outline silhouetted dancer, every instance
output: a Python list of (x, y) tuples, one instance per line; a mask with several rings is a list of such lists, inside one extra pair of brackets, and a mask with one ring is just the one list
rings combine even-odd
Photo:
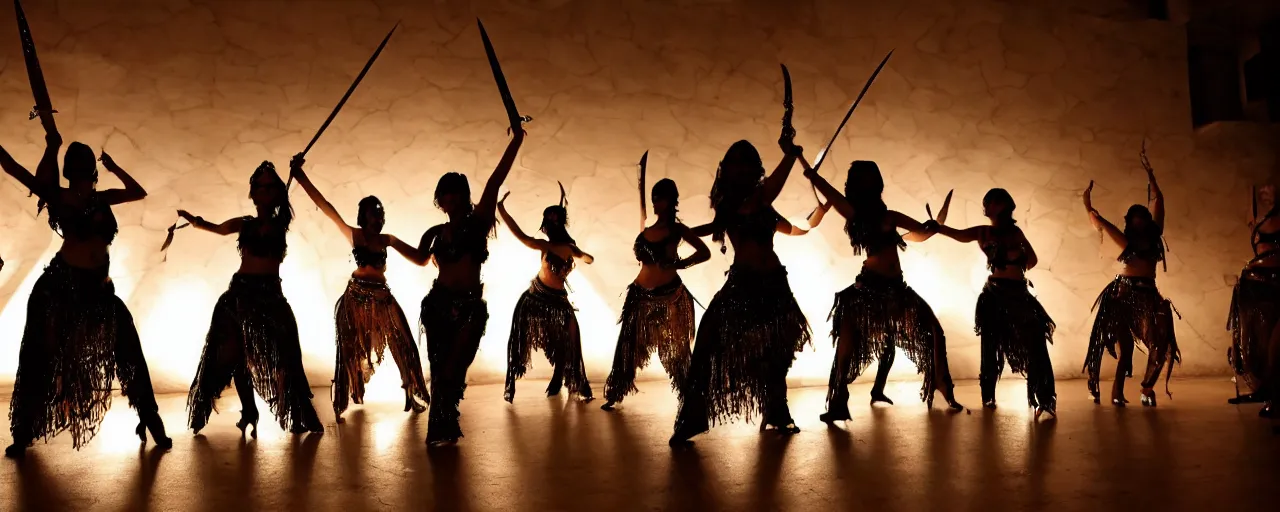
[(422, 301), (420, 322), (425, 335), (430, 366), (432, 402), (429, 413), (427, 445), (452, 444), (463, 436), (459, 422), (459, 406), (465, 392), (467, 372), (475, 357), (489, 317), (481, 283), (481, 269), (488, 257), (488, 239), (494, 232), (499, 189), (509, 175), (525, 135), (522, 125), (529, 118), (519, 116), (482, 25), (480, 31), (499, 90), (509, 117), (512, 138), (485, 186), (478, 203), (472, 204), (469, 184), (465, 175), (453, 172), (442, 175), (434, 192), (435, 205), (449, 217), (447, 222), (430, 228), (421, 236), (419, 252), (436, 263), (439, 273), (429, 292)]
[(1093, 226), (1123, 250), (1118, 258), (1124, 265), (1122, 272), (1101, 292), (1093, 307), (1097, 311), (1083, 368), (1088, 374), (1088, 389), (1096, 404), (1100, 401), (1099, 377), (1104, 350), (1116, 358), (1119, 347), (1118, 363), (1111, 398), (1113, 405), (1122, 406), (1128, 403), (1123, 394), (1125, 378), (1132, 376), (1132, 357), (1135, 344), (1140, 341), (1148, 353), (1148, 362), (1142, 382), (1142, 405), (1156, 406), (1155, 386), (1162, 368), (1171, 359), (1166, 377), (1166, 394), (1174, 363), (1180, 362), (1181, 358), (1174, 332), (1172, 303), (1159, 293), (1155, 282), (1156, 264), (1165, 261), (1165, 245), (1162, 239), (1165, 215), (1162, 195), (1146, 157), (1144, 146), (1141, 158), (1153, 196), (1150, 208), (1134, 204), (1126, 212), (1124, 232), (1104, 218), (1091, 205), (1092, 180), (1083, 195), (1084, 205)]
[(94, 437), (111, 403), (112, 379), (118, 378), (122, 392), (141, 419), (135, 432), (145, 444), (147, 429), (160, 448), (172, 446), (159, 415), (149, 372), (131, 312), (117, 296), (109, 275), (110, 263), (108, 249), (119, 230), (110, 206), (145, 199), (146, 191), (104, 152), (101, 159), (104, 167), (124, 183), (125, 189), (94, 190), (98, 175), (92, 149), (76, 141), (67, 148), (62, 170), (69, 187), (58, 185), (56, 157), (62, 141), (56, 130), (46, 134), (48, 145), (35, 176), (22, 167), (1, 147), (0, 165), (49, 206), (49, 226), (64, 238), (59, 250), (35, 284), (30, 295), (10, 413), (13, 445), (6, 449), (6, 456), (19, 457), (35, 440), (48, 439), (69, 429), (77, 450)]
[(408, 320), (387, 284), (385, 273), (389, 246), (417, 265), (424, 265), (426, 260), (419, 251), (393, 235), (381, 232), (386, 222), (382, 202), (375, 196), (364, 197), (358, 204), (357, 227), (348, 225), (330, 202), (326, 200), (302, 169), (303, 161), (300, 155), (291, 162), (291, 174), (325, 215), (337, 226), (351, 246), (356, 266), (344, 293), (335, 306), (336, 341), (337, 348), (334, 378), (332, 384), (332, 400), (337, 421), (341, 423), (349, 400), (359, 404), (363, 403), (365, 388), (388, 347), (399, 370), (405, 397), (404, 411), (424, 412), (430, 399), (423, 372), (421, 358)]
[(504, 204), (507, 194), (498, 203), (497, 208), (502, 220), (517, 239), (527, 247), (541, 252), (541, 266), (529, 289), (522, 294), (515, 307), (508, 341), (507, 364), (504, 399), (512, 403), (515, 393), (515, 381), (523, 376), (530, 366), (532, 350), (542, 350), (553, 366), (553, 375), (546, 391), (547, 396), (558, 395), (562, 386), (585, 401), (594, 399), (583, 361), (580, 327), (566, 289), (566, 279), (578, 259), (590, 265), (594, 257), (580, 249), (567, 231), (568, 219), (564, 190), (561, 185), (561, 203), (544, 208), (540, 230), (547, 238), (537, 238), (526, 235), (507, 211)]
[[(906, 249), (906, 241), (924, 241), (928, 236), (922, 223), (904, 214), (888, 209), (882, 198), (884, 184), (879, 168), (874, 162), (857, 160), (851, 163), (843, 195), (812, 169), (806, 169), (805, 175), (846, 220), (845, 228), (855, 255), (865, 254), (866, 258), (855, 283), (837, 294), (831, 311), (832, 335), (837, 348), (832, 367), (827, 398), (828, 411), (820, 416), (825, 423), (850, 419), (848, 386), (878, 357), (879, 363), (875, 382), (871, 391), (871, 402), (893, 403), (883, 391), (898, 348), (902, 348), (923, 377), (921, 399), (932, 408), (935, 391), (941, 392), (952, 411), (964, 408), (955, 400), (947, 357), (945, 335), (932, 309), (904, 280), (898, 251)], [(899, 229), (908, 231), (905, 237), (899, 234)]]
[(680, 405), (670, 444), (684, 443), (715, 425), (743, 417), (751, 418), (757, 411), (763, 413), (762, 429), (770, 425), (784, 435), (799, 432), (788, 410), (786, 377), (797, 352), (810, 342), (810, 327), (789, 286), (787, 272), (773, 248), (774, 234), (803, 235), (809, 230), (792, 225), (771, 206), (783, 187), (801, 149), (793, 144), (794, 133), (785, 129), (779, 142), (785, 156), (767, 178), (758, 151), (746, 140), (734, 143), (720, 162), (710, 196), (715, 218), (708, 224), (691, 229), (698, 236), (711, 235), (725, 253), (726, 236), (734, 248), (734, 259), (725, 283), (710, 302), (698, 328), (689, 370), (680, 394)]
[(1005, 189), (993, 188), (983, 198), (984, 215), (990, 220), (990, 224), (961, 230), (945, 226), (945, 212), (940, 212), (937, 220), (924, 223), (926, 228), (963, 243), (977, 242), (985, 255), (990, 275), (978, 299), (975, 315), (975, 331), (981, 339), (981, 361), (980, 382), (983, 406), (994, 410), (996, 385), (1007, 361), (1012, 371), (1026, 377), (1028, 403), (1035, 411), (1036, 419), (1045, 412), (1056, 416), (1056, 396), (1054, 376), (1047, 345), (1052, 343), (1056, 325), (1036, 298), (1030, 294), (1025, 273), (1039, 262), (1036, 253), (1012, 215), (1017, 205)]
[(125, 185), (123, 189), (96, 190), (98, 175), (94, 152), (86, 145), (75, 141), (68, 146), (61, 169), (69, 187), (59, 185), (57, 157), (63, 141), (55, 125), (51, 103), (31, 35), (20, 3), (15, 2), (18, 26), (36, 106), (32, 116), (40, 119), (46, 134), (46, 148), (34, 175), (14, 160), (4, 148), (0, 148), (0, 166), (40, 199), (40, 207), (49, 206), (49, 226), (64, 239), (57, 253), (36, 282), (28, 299), (26, 322), (18, 357), (18, 367), (10, 408), (10, 427), (14, 443), (5, 450), (5, 456), (19, 458), (32, 443), (70, 430), (76, 450), (91, 440), (96, 434), (111, 403), (113, 378), (119, 380), (121, 391), (139, 415), (140, 423), (135, 431), (144, 444), (149, 429), (157, 446), (168, 450), (172, 445), (160, 418), (149, 373), (133, 318), (125, 304), (117, 296), (109, 275), (110, 261), (108, 250), (119, 229), (110, 206), (144, 199), (148, 193), (106, 153), (101, 154), (102, 165)]
[(234, 381), (242, 405), (241, 420), (236, 424), (243, 434), (248, 427), (253, 427), (252, 435), (256, 438), (259, 415), (253, 396), (255, 389), (272, 410), (281, 427), (294, 433), (323, 432), (323, 427), (312, 404), (312, 394), (303, 367), (296, 318), (282, 291), (279, 268), (286, 255), (286, 235), (293, 217), (286, 185), (271, 162), (264, 161), (253, 173), (250, 182), (250, 196), (257, 210), (256, 215), (234, 218), (216, 225), (182, 210), (177, 213), (196, 228), (223, 236), (237, 234), (241, 263), (229, 286), (216, 303), (201, 360), (188, 396), (189, 426), (197, 434), (205, 427), (222, 391)]
[[(611, 371), (606, 383), (604, 410), (611, 410), (627, 395), (638, 391), (635, 385), (636, 372), (646, 367), (655, 350), (670, 379), (673, 390), (679, 394), (688, 370), (695, 333), (694, 299), (677, 272), (710, 259), (710, 249), (678, 219), (679, 192), (676, 183), (670, 179), (662, 179), (654, 185), (652, 192), (653, 209), (658, 220), (651, 226), (646, 226), (645, 189), (647, 151), (640, 163), (641, 231), (633, 245), (633, 251), (641, 266), (640, 272), (628, 287), (619, 321), (621, 326)], [(696, 253), (686, 258), (679, 258), (678, 249), (682, 241), (694, 247)]]
[(1229, 359), (1238, 379), (1245, 382), (1251, 392), (1228, 400), (1232, 404), (1264, 402), (1260, 415), (1270, 418), (1273, 414), (1273, 398), (1280, 393), (1280, 331), (1280, 267), (1280, 212), (1274, 200), (1275, 186), (1265, 186), (1262, 191), (1272, 198), (1272, 207), (1259, 219), (1257, 211), (1257, 193), (1254, 194), (1250, 241), (1255, 255), (1242, 271), (1233, 293), (1227, 328), (1232, 331), (1233, 341), (1229, 354)]

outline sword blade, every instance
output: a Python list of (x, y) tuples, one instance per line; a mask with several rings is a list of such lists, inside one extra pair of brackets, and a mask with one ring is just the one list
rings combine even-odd
[(646, 187), (646, 177), (648, 150), (646, 150), (639, 162), (639, 182), (640, 202), (642, 210), (642, 216), (647, 214)]
[(331, 123), (361, 82), (386, 45), (390, 38), (398, 27), (399, 22), (397, 22), (381, 42), (377, 48), (334, 109), (318, 130), (306, 147), (301, 153), (306, 155)]
[(948, 192), (945, 198), (942, 206), (939, 210), (936, 219), (939, 224), (945, 225), (948, 214), (954, 190)]
[(46, 123), (48, 129), (54, 129), (51, 101), (36, 50), (35, 44), (23, 9), (20, 0), (15, 0), (15, 12), (21, 44), (29, 80), (35, 103), (30, 119), (41, 118), (42, 123)]
[(481, 21), (477, 17), (477, 22), (487, 57), (506, 111), (509, 119), (511, 130), (520, 130), (522, 120), (511, 93), (490, 39)]
[(877, 67), (868, 80), (853, 104), (850, 108), (837, 128), (831, 139), (823, 152), (823, 157), (816, 163), (815, 172), (826, 160), (825, 156), (829, 151), (842, 130), (880, 72), (887, 63), (892, 55), (893, 51), (891, 50)]
[(780, 64), (784, 82), (784, 98), (783, 102), (784, 110), (784, 115), (782, 119), (782, 128), (784, 137), (788, 135), (794, 137), (793, 117), (794, 109), (791, 77), (788, 69), (784, 64)]

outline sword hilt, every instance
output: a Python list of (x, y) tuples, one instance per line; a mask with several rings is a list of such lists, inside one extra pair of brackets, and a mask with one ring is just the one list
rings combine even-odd
[(506, 134), (510, 135), (514, 129), (518, 129), (523, 130), (523, 125), (529, 123), (533, 122), (533, 117), (528, 115), (522, 115), (514, 118), (514, 122), (513, 126), (509, 127)]
[(29, 114), (29, 120), (34, 120), (44, 114), (54, 114), (59, 112), (53, 109), (43, 110), (38, 108), (38, 106), (33, 108)]

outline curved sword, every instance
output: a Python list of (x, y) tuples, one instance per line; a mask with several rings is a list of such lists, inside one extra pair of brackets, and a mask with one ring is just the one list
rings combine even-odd
[(936, 218), (936, 222), (942, 225), (946, 225), (946, 220), (948, 216), (950, 206), (954, 190), (948, 192), (945, 198), (942, 206), (939, 210)]
[[(373, 64), (377, 59), (396, 29), (398, 28), (399, 22), (397, 22), (384, 38), (333, 110), (301, 153), (304, 157), (330, 125), (370, 69)], [(291, 185), (292, 179), (292, 173), (288, 180), (287, 186)]]
[(827, 146), (823, 151), (822, 156), (815, 165), (814, 170), (817, 171), (825, 161), (826, 157), (835, 141), (857, 107), (884, 66), (885, 66), (892, 55), (893, 51), (891, 50), (878, 66), (867, 81), (857, 98), (846, 114)]
[(788, 69), (784, 64), (780, 64), (784, 82), (784, 98), (783, 102), (784, 110), (784, 114), (782, 118), (782, 137), (794, 139), (795, 134), (795, 130), (793, 126), (793, 119), (794, 109), (791, 78)]
[(646, 181), (647, 159), (649, 152), (650, 151), (646, 150), (639, 162), (639, 181), (640, 203), (642, 211), (642, 222), (647, 215)]
[(34, 98), (35, 105), (29, 115), (29, 119), (40, 118), (47, 131), (56, 131), (52, 114), (58, 112), (52, 108), (50, 97), (37, 54), (33, 38), (23, 9), (20, 0), (15, 0), (14, 4), (20, 39), (30, 84)]
[(520, 115), (500, 66), (499, 62), (489, 37), (480, 19), (477, 17), (477, 22), (487, 57), (506, 111), (508, 116), (511, 130), (520, 130), (523, 123), (532, 121), (532, 117)]

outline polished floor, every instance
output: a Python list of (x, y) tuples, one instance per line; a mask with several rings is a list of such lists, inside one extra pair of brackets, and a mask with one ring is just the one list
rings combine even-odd
[[(866, 386), (854, 386), (854, 420), (834, 429), (819, 422), (825, 389), (791, 389), (791, 405), (803, 432), (788, 439), (742, 422), (717, 428), (688, 448), (668, 448), (675, 403), (664, 382), (648, 382), (615, 413), (602, 412), (598, 404), (540, 396), (544, 382), (522, 381), (514, 407), (502, 402), (500, 386), (472, 386), (463, 408), (465, 437), (459, 446), (428, 449), (423, 443), (427, 418), (403, 413), (393, 399), (352, 407), (344, 424), (334, 424), (325, 389), (317, 389), (316, 405), (328, 424), (324, 435), (291, 436), (264, 422), (259, 439), (241, 441), (234, 393), (226, 393), (222, 412), (200, 437), (184, 431), (184, 396), (162, 396), (160, 407), (176, 444), (169, 453), (138, 446), (132, 415), (119, 397), (98, 438), (77, 453), (63, 437), (34, 447), (23, 461), (0, 460), (0, 510), (299, 510), (903, 510), (1191, 510), (1274, 509), (1274, 487), (1280, 480), (1280, 424), (1258, 419), (1256, 406), (1227, 406), (1223, 400), (1235, 392), (1226, 380), (1175, 380), (1173, 400), (1162, 398), (1158, 410), (1132, 405), (1124, 410), (1087, 401), (1082, 381), (1060, 382), (1060, 418), (1033, 424), (1019, 379), (1004, 379), (999, 410), (927, 411), (916, 398), (917, 383), (893, 384), (889, 392), (899, 405), (868, 407)], [(966, 405), (978, 406), (978, 387), (962, 383), (957, 394)]]

